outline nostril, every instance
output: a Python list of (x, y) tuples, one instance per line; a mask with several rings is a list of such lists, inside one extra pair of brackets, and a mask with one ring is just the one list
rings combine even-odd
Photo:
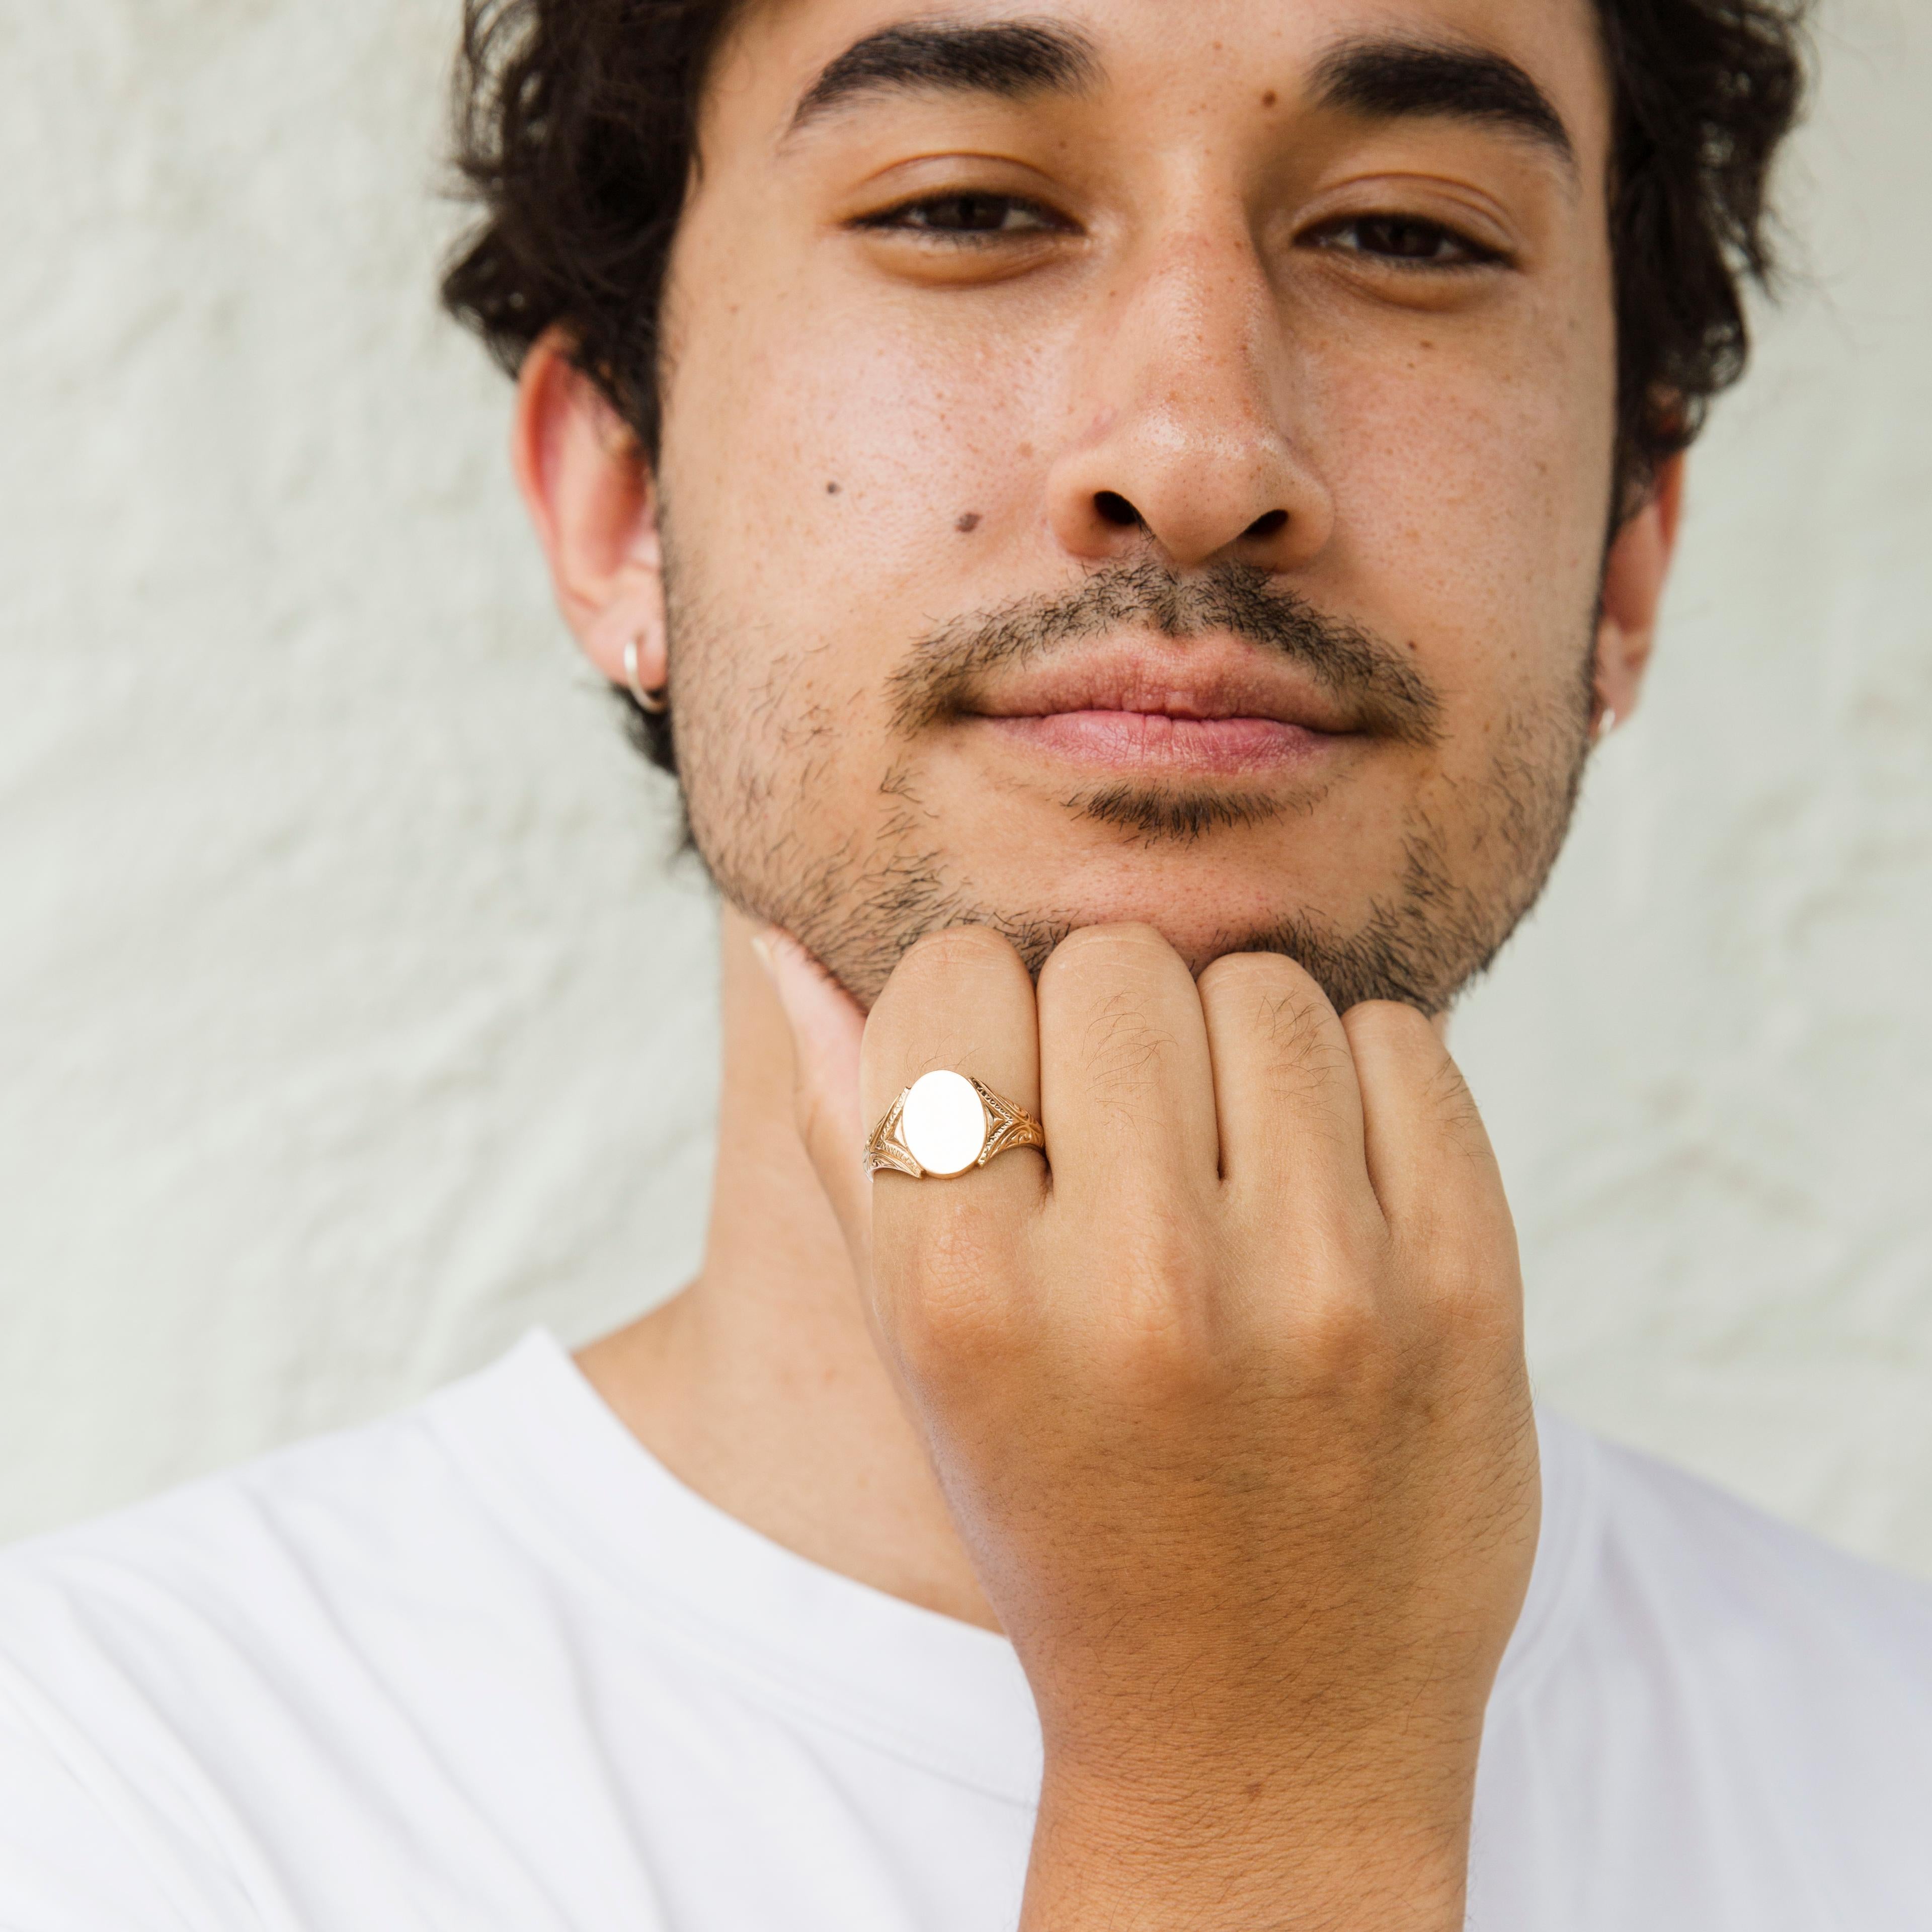
[(1284, 527), (1288, 520), (1286, 510), (1277, 509), (1265, 514), (1255, 520), (1244, 533), (1244, 538), (1263, 538), (1274, 536)]
[(1144, 520), (1131, 502), (1116, 493), (1105, 490), (1096, 493), (1094, 500), (1095, 508), (1105, 521), (1117, 527), (1126, 528), (1139, 526)]

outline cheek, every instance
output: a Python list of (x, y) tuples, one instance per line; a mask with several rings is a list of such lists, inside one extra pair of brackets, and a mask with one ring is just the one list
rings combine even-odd
[[(729, 557), (736, 599), (806, 624), (839, 652), (860, 644), (854, 626), (893, 656), (915, 632), (989, 592), (970, 587), (998, 535), (1039, 507), (1037, 446), (1053, 400), (1037, 344), (1016, 355), (1011, 341), (961, 311), (934, 328), (931, 314), (907, 315), (891, 300), (840, 304), (785, 290), (760, 304), (762, 321), (746, 305), (679, 364), (675, 417), (667, 426), (666, 473), (686, 538)], [(877, 674), (877, 651), (864, 653), (866, 670)]]
[(694, 811), (722, 830), (737, 822), (741, 801), (757, 797), (809, 820), (822, 841), (866, 842), (898, 807), (880, 784), (900, 754), (891, 734), (890, 677), (912, 640), (954, 615), (1031, 587), (1012, 564), (1011, 532), (1040, 514), (1041, 463), (1033, 453), (1054, 398), (1036, 346), (1020, 354), (962, 310), (944, 329), (875, 302), (850, 310), (782, 289), (758, 299), (718, 304), (690, 332), (668, 394), (662, 459), (680, 602), (689, 602), (677, 638), (686, 774)]
[(1571, 674), (1597, 596), (1610, 500), (1614, 401), (1604, 379), (1608, 341), (1552, 314), (1498, 340), (1458, 339), (1454, 330), (1420, 328), (1402, 352), (1358, 358), (1337, 344), (1317, 356), (1324, 463), (1336, 502), (1336, 539), (1329, 568), (1368, 594), (1373, 616), (1395, 635), (1413, 640), (1446, 689), (1472, 698)]

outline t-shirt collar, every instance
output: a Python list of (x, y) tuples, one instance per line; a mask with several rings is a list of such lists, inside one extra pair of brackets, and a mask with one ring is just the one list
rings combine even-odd
[[(554, 1336), (539, 1328), (492, 1367), (433, 1398), (430, 1412), (445, 1442), (520, 1536), (642, 1640), (674, 1644), (692, 1664), (730, 1674), (748, 1696), (863, 1740), (906, 1762), (988, 1793), (1029, 1804), (1038, 1792), (1041, 1742), (1030, 1691), (1011, 1646), (1000, 1636), (890, 1596), (795, 1554), (718, 1508), (676, 1480), (617, 1420)], [(1568, 1424), (1539, 1414), (1544, 1493), (1541, 1536), (1526, 1604), (1500, 1669), (1491, 1706), (1524, 1695), (1556, 1653), (1582, 1593), (1597, 1508), (1590, 1441)]]

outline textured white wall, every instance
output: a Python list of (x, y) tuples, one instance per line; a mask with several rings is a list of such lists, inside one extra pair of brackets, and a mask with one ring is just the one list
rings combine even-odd
[[(671, 823), (561, 637), (506, 481), (502, 386), (433, 308), (433, 262), (452, 225), (435, 157), (452, 0), (0, 0), (0, 1534), (53, 1523), (309, 1430), (373, 1413), (486, 1358), (533, 1319), (582, 1337), (674, 1286), (698, 1252), (712, 1082), (711, 914), (700, 884), (666, 860)], [(1923, 992), (1932, 922), (1932, 476), (1927, 194), (1932, 190), (1932, 13), (1922, 0), (1840, 0), (1828, 14), (1824, 107), (1788, 183), (1813, 280), (1766, 329), (1760, 368), (1699, 454), (1682, 577), (1647, 712), (1604, 753), (1550, 899), (1459, 1022), (1458, 1041), (1502, 1148), (1526, 1240), (1536, 1361), (1545, 1396), (1859, 1548), (1932, 1572), (1932, 1022)]]

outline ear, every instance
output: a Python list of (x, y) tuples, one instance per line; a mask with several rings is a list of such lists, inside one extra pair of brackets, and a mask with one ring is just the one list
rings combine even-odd
[(559, 606), (572, 631), (600, 673), (614, 684), (626, 683), (626, 646), (636, 644), (636, 683), (650, 690), (667, 682), (667, 638), (661, 546), (654, 482), (634, 437), (592, 381), (571, 364), (568, 338), (554, 328), (542, 335), (525, 354), (518, 380), (510, 452), (517, 482), (548, 562)]
[(1596, 646), (1593, 730), (1608, 720), (1625, 721), (1634, 710), (1652, 653), (1659, 610), (1676, 545), (1682, 502), (1685, 459), (1680, 452), (1660, 466), (1647, 500), (1617, 532), (1606, 556)]

